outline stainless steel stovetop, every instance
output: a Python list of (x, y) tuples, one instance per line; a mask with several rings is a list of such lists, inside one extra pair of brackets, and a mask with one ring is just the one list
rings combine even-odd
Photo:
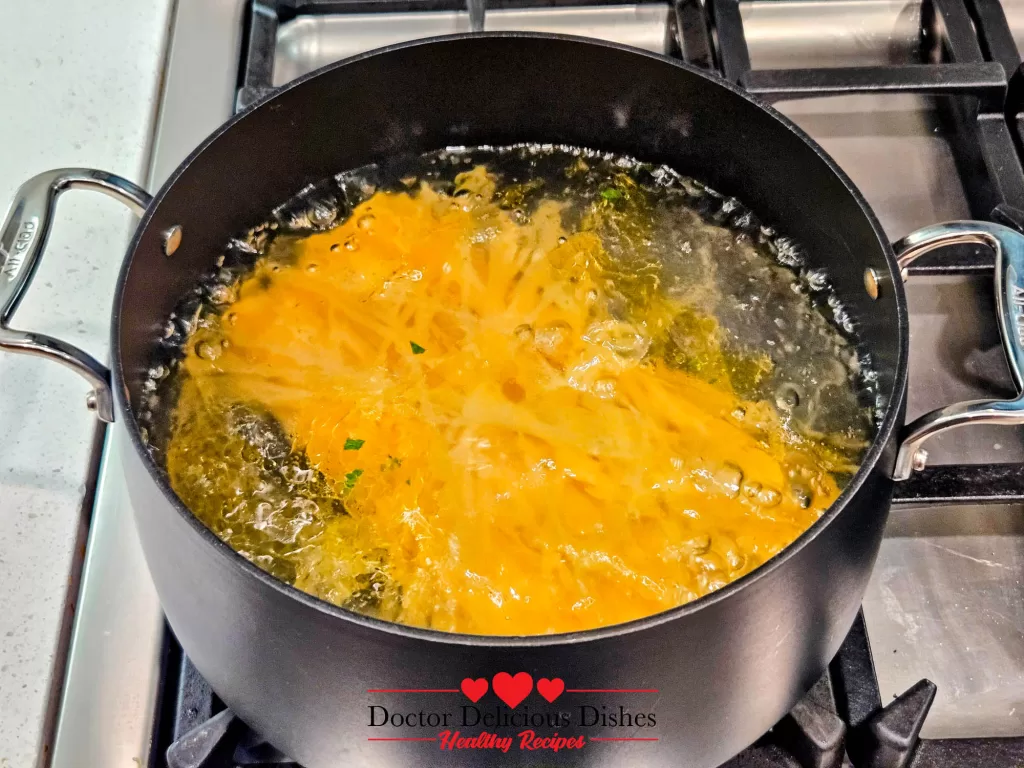
[[(1024, 507), (1017, 505), (951, 506), (894, 509), (863, 609), (884, 701), (925, 677), (937, 683), (938, 693), (921, 735), (928, 737), (1024, 736)], [(151, 749), (165, 639), (163, 618), (137, 542), (114, 444), (106, 443), (66, 675), (51, 754), (54, 768), (164, 766)], [(819, 141), (859, 185), (893, 240), (924, 224), (972, 216), (971, 192), (964, 187), (954, 148), (956, 137), (931, 98), (907, 94), (861, 95), (781, 101), (778, 106)], [(753, 69), (921, 63), (922, 29), (933, 25), (933, 8), (911, 0), (759, 0), (738, 3)], [(912, 345), (909, 417), (958, 400), (1009, 393), (1011, 384), (997, 339), (990, 276), (921, 276), (908, 282)], [(195, 145), (232, 113), (237, 100), (246, 0), (177, 0), (148, 187), (156, 188)], [(332, 61), (391, 42), (470, 29), (468, 13), (453, 11), (300, 14), (277, 27), (272, 82), (276, 86)], [(673, 9), (667, 2), (633, 5), (514, 8), (487, 12), (485, 28), (556, 31), (604, 38), (668, 53)], [(975, 427), (928, 444), (932, 464), (1024, 462), (1024, 435), (1020, 429)], [(1004, 0), (1002, 7), (1019, 45), (1024, 41), (1024, 0)]]

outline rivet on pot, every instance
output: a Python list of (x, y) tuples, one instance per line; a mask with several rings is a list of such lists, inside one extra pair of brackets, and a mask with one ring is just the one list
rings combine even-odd
[(163, 249), (166, 256), (172, 256), (180, 245), (182, 238), (182, 227), (179, 225), (175, 225), (162, 232)]
[(927, 451), (923, 449), (917, 449), (912, 458), (912, 467), (914, 471), (921, 471), (926, 468), (928, 457)]
[(864, 272), (864, 285), (867, 292), (871, 299), (877, 300), (880, 292), (879, 280), (877, 272), (872, 268), (866, 268)]
[(86, 398), (86, 406), (89, 411), (96, 411), (98, 408), (98, 401), (95, 392), (90, 392)]

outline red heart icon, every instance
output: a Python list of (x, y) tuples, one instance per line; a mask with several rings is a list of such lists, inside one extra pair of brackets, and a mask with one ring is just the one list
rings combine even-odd
[(473, 679), (468, 677), (462, 680), (461, 685), (462, 692), (474, 703), (478, 702), (481, 697), (488, 691), (488, 681), (484, 678)]
[(533, 679), (527, 672), (520, 672), (513, 676), (506, 672), (500, 672), (493, 677), (492, 684), (495, 694), (506, 704), (513, 709), (527, 697), (533, 688)]
[(564, 681), (560, 678), (549, 679), (541, 678), (536, 683), (537, 692), (551, 704), (564, 692), (565, 688)]

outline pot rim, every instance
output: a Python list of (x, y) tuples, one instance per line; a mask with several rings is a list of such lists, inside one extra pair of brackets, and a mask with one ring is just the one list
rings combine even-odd
[[(166, 500), (208, 544), (247, 574), (279, 593), (333, 619), (407, 638), (452, 645), (518, 648), (559, 646), (595, 641), (632, 634), (697, 613), (744, 590), (773, 573), (821, 534), (842, 512), (880, 462), (897, 426), (907, 388), (909, 345), (909, 319), (904, 288), (892, 246), (865, 197), (823, 148), (787, 117), (731, 82), (684, 62), (622, 44), (571, 35), (535, 32), (482, 32), (429, 37), (378, 48), (324, 66), (281, 87), (229, 118), (190, 153), (161, 187), (138, 224), (121, 267), (115, 289), (111, 327), (112, 381), (119, 417), (133, 447)], [(885, 414), (856, 473), (839, 496), (813, 524), (785, 548), (752, 571), (720, 589), (685, 604), (624, 623), (565, 633), (521, 636), (467, 634), (410, 626), (362, 615), (313, 596), (270, 575), (232, 549), (199, 520), (177, 496), (140, 435), (139, 424), (131, 408), (120, 353), (121, 310), (127, 277), (143, 234), (148, 230), (157, 209), (187, 169), (207, 148), (239, 123), (274, 101), (279, 96), (311, 80), (349, 64), (411, 48), (459, 42), (475, 38), (551, 40), (607, 48), (656, 61), (700, 77), (712, 86), (721, 87), (766, 112), (801, 140), (834, 173), (857, 204), (875, 234), (885, 260), (896, 301), (898, 345), (893, 384)]]

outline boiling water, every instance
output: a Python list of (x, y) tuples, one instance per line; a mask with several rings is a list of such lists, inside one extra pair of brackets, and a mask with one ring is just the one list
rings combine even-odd
[[(832, 292), (826, 274), (805, 267), (799, 247), (758, 222), (743, 206), (666, 167), (649, 165), (624, 157), (571, 148), (533, 145), (497, 148), (451, 149), (383, 167), (369, 167), (337, 175), (275, 210), (273, 219), (230, 244), (217, 269), (185, 300), (165, 327), (161, 358), (146, 384), (141, 419), (157, 456), (171, 462), (174, 491), (222, 540), (275, 576), (342, 606), (387, 618), (458, 630), (460, 626), (403, 617), (403, 585), (393, 576), (387, 543), (341, 557), (330, 543), (345, 527), (364, 469), (333, 473), (309, 458), (268, 407), (254, 402), (215, 402), (204, 408), (172, 409), (188, 381), (181, 362), (186, 353), (215, 364), (226, 344), (224, 330), (233, 324), (232, 308), (246, 279), (271, 283), (282, 270), (295, 269), (298, 248), (311, 233), (332, 233), (356, 207), (381, 191), (412, 192), (425, 185), (469, 209), (483, 195), (461, 174), (484, 165), (494, 181), (493, 198), (515, 223), (526, 229), (543, 205), (558, 204), (565, 233), (593, 232), (601, 239), (600, 285), (593, 292), (612, 322), (627, 322), (656, 305), (673, 306), (672, 318), (661, 330), (615, 337), (615, 354), (624, 361), (659, 361), (733, 394), (739, 403), (770, 404), (784, 432), (816, 455), (828, 455), (828, 469), (841, 486), (857, 464), (875, 421), (870, 361), (858, 357), (852, 321)], [(701, 531), (680, 544), (692, 561), (693, 583), (683, 580), (661, 608), (695, 598), (749, 571), (789, 541), (737, 546), (735, 531), (719, 536)], [(763, 521), (778, 503), (778, 492), (747, 480), (737, 466), (725, 464), (706, 470), (713, 493), (743, 500)], [(787, 490), (800, 510), (820, 511), (829, 500), (815, 499), (816, 485), (791, 471)], [(387, 456), (379, 468), (413, 483), (416, 474), (397, 457)], [(359, 249), (357, 234), (337, 240), (330, 252)], [(540, 344), (542, 329), (530, 328), (531, 341)], [(742, 422), (744, 406), (739, 405), (731, 418)], [(495, 233), (476, 232), (482, 242)]]

